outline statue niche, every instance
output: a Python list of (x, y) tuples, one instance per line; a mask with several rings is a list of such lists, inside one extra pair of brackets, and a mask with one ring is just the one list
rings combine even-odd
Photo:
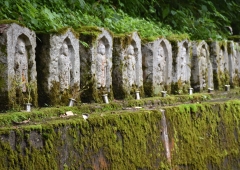
[(181, 51), (182, 49), (182, 53), (180, 54), (182, 54), (180, 58), (179, 65), (180, 63), (180, 70), (179, 72), (181, 81), (184, 82), (186, 82), (188, 80), (187, 75), (187, 60), (186, 62), (187, 55), (187, 51), (186, 47), (182, 46)]
[(26, 87), (28, 80), (28, 58), (25, 43), (23, 39), (19, 38), (18, 38), (16, 46), (16, 50), (14, 64), (15, 78), (17, 82), (15, 83), (19, 84), (20, 87), (22, 92), (26, 92), (27, 88)]
[(224, 57), (223, 53), (224, 54), (222, 47), (219, 52), (219, 63), (218, 61), (220, 70), (221, 71), (223, 72), (225, 70), (225, 66), (224, 61), (225, 61)]
[(71, 80), (71, 76), (72, 66), (69, 53), (68, 46), (66, 42), (63, 42), (63, 44), (60, 51), (61, 51), (61, 55), (60, 55), (58, 63), (59, 67), (59, 78), (60, 86), (60, 90), (63, 91), (66, 89), (69, 89)]
[(127, 75), (129, 83), (129, 87), (131, 87), (131, 86), (136, 84), (136, 63), (135, 54), (134, 47), (131, 45), (129, 45), (127, 49)]
[(106, 49), (104, 43), (101, 41), (100, 41), (98, 46), (96, 60), (96, 69), (97, 73), (96, 71), (97, 81), (97, 87), (99, 88), (104, 87), (106, 86), (107, 72), (107, 64)]
[(164, 54), (164, 50), (162, 46), (163, 45), (160, 45), (157, 51), (156, 61), (156, 65), (157, 64), (155, 68), (157, 70), (153, 71), (156, 73), (156, 79), (157, 85), (163, 85), (165, 81), (165, 74), (164, 76), (165, 72), (166, 62), (166, 58)]
[(208, 69), (207, 53), (206, 49), (203, 47), (200, 52), (199, 66), (200, 74), (199, 74), (201, 82), (202, 82), (202, 86), (204, 89), (207, 85)]

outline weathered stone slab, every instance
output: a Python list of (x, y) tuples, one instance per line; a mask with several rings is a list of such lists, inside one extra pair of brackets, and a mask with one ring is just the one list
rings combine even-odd
[(27, 28), (18, 25), (14, 23), (10, 24), (5, 24), (4, 28), (1, 32), (0, 37), (0, 99), (0, 110), (7, 109), (7, 108), (23, 106), (26, 103), (30, 102), (36, 106), (37, 104), (37, 82), (36, 78), (37, 74), (36, 70), (35, 53), (36, 41), (36, 37), (35, 33)]
[(228, 51), (227, 46), (227, 42), (225, 41), (220, 41), (222, 42), (216, 41), (218, 42), (212, 42), (211, 44), (210, 57), (213, 69), (213, 75), (214, 89), (218, 90), (223, 89), (224, 89), (224, 86), (229, 84), (230, 83), (229, 66)]
[(112, 73), (111, 75), (112, 67), (112, 43), (113, 45), (112, 35), (106, 30), (102, 28), (89, 29), (89, 30), (83, 28), (80, 32), (80, 41), (81, 41), (80, 45), (81, 67), (81, 89), (85, 89), (81, 95), (82, 102), (89, 102), (93, 101), (98, 102), (102, 102), (102, 95), (108, 94), (109, 98), (112, 99)]
[(191, 87), (195, 88), (194, 89), (194, 91), (201, 91), (206, 90), (209, 88), (213, 88), (213, 79), (212, 68), (212, 64), (210, 61), (209, 51), (209, 47), (207, 43), (205, 41), (195, 42), (197, 41), (193, 42), (192, 49), (192, 60), (191, 83)]
[(173, 49), (172, 47), (173, 56), (173, 60), (172, 65), (173, 63), (172, 78), (172, 93), (176, 94), (187, 93), (188, 93), (188, 89), (190, 88), (191, 66), (190, 53), (191, 44), (188, 40), (185, 40), (181, 41), (173, 41), (171, 42)]
[(39, 38), (37, 50), (37, 66), (39, 86), (39, 101), (41, 105), (55, 105), (59, 104), (66, 105), (68, 102), (69, 98), (79, 99), (80, 77), (80, 70), (79, 47), (79, 42), (78, 37), (70, 29), (66, 29), (64, 32), (60, 33), (44, 34), (38, 35)]
[(141, 41), (140, 37), (139, 36), (135, 31), (134, 33), (124, 36), (114, 37), (113, 66), (113, 85), (114, 97), (117, 98), (132, 98), (135, 94), (136, 91), (140, 91), (140, 95), (143, 96), (143, 83), (142, 62)]
[(240, 82), (239, 76), (240, 72), (240, 64), (239, 66), (240, 60), (240, 54), (239, 52), (240, 48), (239, 43), (231, 41), (229, 41), (228, 44), (228, 52), (229, 66), (230, 82), (231, 87), (238, 87)]
[(153, 96), (160, 95), (162, 91), (166, 91), (171, 92), (172, 72), (172, 47), (168, 40), (164, 39), (157, 39), (156, 41), (148, 43), (143, 45), (142, 49), (143, 57), (143, 73), (144, 89), (145, 93), (149, 96)]

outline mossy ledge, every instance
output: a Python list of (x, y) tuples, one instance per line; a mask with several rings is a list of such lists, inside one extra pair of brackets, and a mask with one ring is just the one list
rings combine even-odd
[(239, 140), (240, 130), (240, 100), (234, 100), (226, 102), (197, 104), (187, 104), (176, 106), (162, 108), (165, 112), (168, 127), (169, 143), (171, 154), (171, 166), (167, 161), (161, 136), (162, 126), (161, 122), (162, 114), (159, 110), (139, 110), (130, 112), (125, 110), (113, 112), (114, 114), (109, 113), (97, 114), (91, 115), (87, 121), (78, 116), (70, 118), (60, 118), (32, 124), (7, 127), (0, 129), (0, 169), (62, 169), (165, 169), (240, 169), (240, 144)]

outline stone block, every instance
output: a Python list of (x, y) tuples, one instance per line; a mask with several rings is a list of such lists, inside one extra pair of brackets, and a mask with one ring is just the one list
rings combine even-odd
[(143, 74), (144, 90), (146, 95), (149, 96), (156, 96), (161, 95), (161, 91), (166, 91), (171, 92), (172, 72), (172, 47), (168, 40), (164, 39), (158, 39), (153, 42), (151, 42), (147, 43), (142, 46), (143, 60)]
[(225, 84), (229, 84), (230, 80), (229, 67), (229, 59), (227, 45), (227, 41), (220, 41), (222, 42), (217, 41), (215, 42), (211, 42), (210, 45), (210, 59), (212, 64), (213, 70), (213, 75), (214, 89), (217, 90), (221, 90), (223, 89)]
[(144, 95), (143, 88), (143, 78), (142, 63), (141, 40), (137, 32), (128, 35), (116, 37), (114, 37), (113, 62), (113, 87), (114, 97), (118, 99), (129, 98), (135, 98), (135, 93), (136, 91), (140, 91), (140, 95), (142, 96)]
[(1, 25), (0, 42), (0, 99), (0, 110), (23, 107), (25, 103), (31, 102), (34, 106), (37, 106), (37, 82), (36, 77), (37, 77), (35, 57), (36, 37), (35, 33), (27, 28), (14, 23), (8, 24)]
[(79, 46), (79, 40), (77, 35), (73, 33), (72, 29), (67, 29), (60, 33), (42, 34), (38, 34), (38, 43), (37, 52), (36, 56), (39, 86), (39, 103), (44, 106), (47, 105), (67, 105), (70, 98), (79, 99), (80, 77), (80, 69)]
[(112, 36), (110, 32), (102, 28), (97, 28), (91, 29), (87, 27), (82, 29), (80, 32), (80, 41), (83, 43), (80, 43), (81, 77), (81, 88), (83, 89), (85, 88), (81, 96), (82, 102), (102, 102), (102, 95), (107, 94), (111, 100), (112, 98), (112, 73), (111, 75), (112, 69), (112, 49), (113, 41)]
[(172, 47), (173, 60), (172, 65), (172, 93), (177, 94), (188, 93), (188, 89), (190, 88), (191, 66), (190, 54), (191, 48), (191, 44), (188, 40), (184, 40), (182, 41), (171, 41)]
[(208, 44), (204, 41), (196, 42), (192, 42), (192, 58), (191, 65), (192, 63), (191, 80), (191, 87), (195, 89), (194, 90), (195, 92), (199, 92), (205, 90), (206, 90), (209, 88), (213, 88), (213, 79), (212, 68), (212, 64), (210, 60), (209, 52), (209, 48)]
[(239, 51), (240, 47), (239, 48), (239, 43), (231, 41), (229, 41), (228, 44), (228, 51), (229, 67), (230, 83), (230, 84), (233, 88), (238, 87), (239, 87), (240, 80), (239, 76), (240, 72), (240, 55)]

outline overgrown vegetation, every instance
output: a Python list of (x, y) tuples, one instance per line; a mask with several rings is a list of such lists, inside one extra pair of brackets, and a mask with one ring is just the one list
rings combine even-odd
[(117, 34), (135, 31), (139, 32), (142, 38), (148, 38), (162, 36), (168, 36), (180, 34), (184, 34), (192, 39), (223, 39), (230, 35), (230, 30), (225, 26), (231, 26), (235, 34), (239, 34), (240, 27), (237, 23), (239, 22), (240, 4), (235, 0), (228, 1), (221, 0), (221, 2), (216, 0), (209, 1), (205, 0), (195, 1), (183, 1), (179, 2), (175, 0), (174, 1), (154, 0), (147, 1), (141, 0), (120, 0), (103, 0), (97, 1), (73, 0), (69, 1), (59, 0), (48, 1), (44, 0), (9, 0), (0, 2), (0, 19), (5, 20), (15, 20), (36, 31), (48, 32), (66, 27), (78, 28), (82, 26), (93, 26), (106, 27)]

